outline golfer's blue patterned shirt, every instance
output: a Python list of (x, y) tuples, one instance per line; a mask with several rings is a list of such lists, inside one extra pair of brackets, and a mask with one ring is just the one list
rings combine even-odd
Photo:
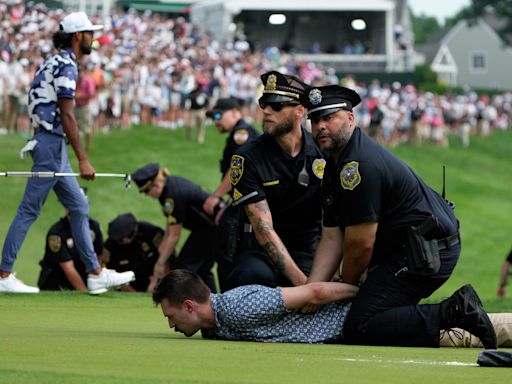
[(64, 135), (58, 104), (58, 98), (67, 98), (74, 99), (78, 74), (78, 65), (76, 57), (71, 49), (64, 49), (47, 59), (36, 72), (29, 93), (29, 113), (33, 129), (45, 129), (59, 135)]
[(225, 293), (212, 295), (212, 305), (216, 316), (217, 334), (222, 338), (233, 340), (241, 340), (267, 342), (286, 342), (317, 343), (332, 342), (341, 337), (346, 316), (351, 304), (347, 301), (338, 301), (322, 306), (313, 314), (306, 315), (286, 308), (284, 302), (280, 288), (270, 288), (258, 285), (250, 285), (236, 288)]

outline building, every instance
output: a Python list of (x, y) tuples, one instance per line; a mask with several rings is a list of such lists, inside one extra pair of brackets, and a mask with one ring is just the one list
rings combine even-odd
[(421, 62), (429, 66), (438, 76), (438, 81), (450, 86), (468, 86), (475, 88), (506, 90), (512, 90), (512, 78), (509, 73), (512, 66), (512, 48), (505, 45), (498, 32), (504, 22), (489, 16), (484, 18), (478, 18), (474, 24), (470, 24), (465, 20), (461, 20), (453, 27), (442, 31), (425, 44), (415, 46), (416, 51), (423, 56)]
[(294, 54), (300, 60), (319, 63), (335, 67), (339, 71), (355, 73), (409, 72), (413, 70), (412, 29), (406, 0), (325, 0), (318, 2), (307, 0), (200, 0), (191, 5), (190, 14), (191, 21), (220, 40), (244, 38), (255, 48), (277, 47)]

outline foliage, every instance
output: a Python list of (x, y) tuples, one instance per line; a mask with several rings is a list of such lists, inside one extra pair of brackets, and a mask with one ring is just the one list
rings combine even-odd
[(421, 44), (427, 42), (434, 34), (438, 32), (441, 28), (436, 17), (424, 15), (424, 14), (417, 16), (413, 14), (411, 9), (411, 18), (415, 40), (415, 44)]
[(470, 6), (461, 10), (459, 17), (469, 20), (471, 22), (475, 22), (476, 18), (488, 15), (494, 16), (505, 21), (504, 25), (498, 31), (500, 36), (506, 45), (512, 45), (512, 0), (472, 0)]

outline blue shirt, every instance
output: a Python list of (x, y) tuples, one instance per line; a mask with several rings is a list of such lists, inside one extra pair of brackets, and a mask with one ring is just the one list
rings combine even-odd
[(78, 63), (75, 55), (71, 49), (67, 48), (48, 58), (39, 68), (36, 73), (29, 92), (29, 115), (31, 120), (31, 124), (34, 129), (43, 129), (59, 135), (64, 135), (58, 104), (58, 98), (65, 98), (74, 99), (78, 74)]
[(344, 322), (351, 305), (348, 301), (339, 301), (320, 306), (314, 314), (303, 314), (286, 308), (283, 300), (281, 288), (271, 288), (258, 285), (248, 285), (239, 287), (222, 294), (212, 294), (212, 306), (216, 317), (217, 335), (224, 339), (266, 342), (283, 342), (322, 343), (341, 338)]

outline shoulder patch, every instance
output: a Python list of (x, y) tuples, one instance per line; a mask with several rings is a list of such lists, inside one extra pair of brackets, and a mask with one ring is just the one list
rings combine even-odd
[(231, 159), (231, 163), (230, 180), (233, 185), (236, 185), (242, 177), (244, 169), (244, 161), (245, 159), (241, 156), (237, 155), (233, 155)]
[(141, 247), (143, 252), (148, 252), (150, 249), (150, 247), (148, 243), (144, 242), (142, 242)]
[(233, 191), (233, 200), (236, 201), (240, 199), (240, 198), (244, 196), (235, 188)]
[(94, 242), (96, 238), (96, 234), (91, 228), (90, 233), (92, 242)]
[(153, 238), (152, 241), (153, 245), (157, 248), (160, 246), (162, 239), (162, 235), (159, 231)]
[(167, 197), (169, 198), (166, 198), (164, 203), (162, 207), (163, 212), (168, 216), (172, 214), (174, 210), (175, 204), (173, 198)]
[(326, 163), (326, 160), (324, 159), (319, 158), (314, 160), (312, 166), (312, 170), (315, 176), (321, 180), (323, 179), (324, 172)]
[(61, 248), (61, 237), (57, 235), (50, 235), (48, 238), (48, 245), (51, 251), (55, 253), (59, 252)]
[(110, 262), (111, 256), (111, 252), (105, 247), (104, 246), (102, 253), (102, 263), (106, 264)]
[(246, 143), (249, 137), (249, 132), (245, 129), (240, 129), (235, 132), (233, 138), (236, 144), (240, 145)]
[(353, 161), (344, 165), (340, 173), (340, 177), (341, 185), (343, 189), (352, 190), (360, 184), (361, 180), (361, 176), (358, 168), (360, 163)]

